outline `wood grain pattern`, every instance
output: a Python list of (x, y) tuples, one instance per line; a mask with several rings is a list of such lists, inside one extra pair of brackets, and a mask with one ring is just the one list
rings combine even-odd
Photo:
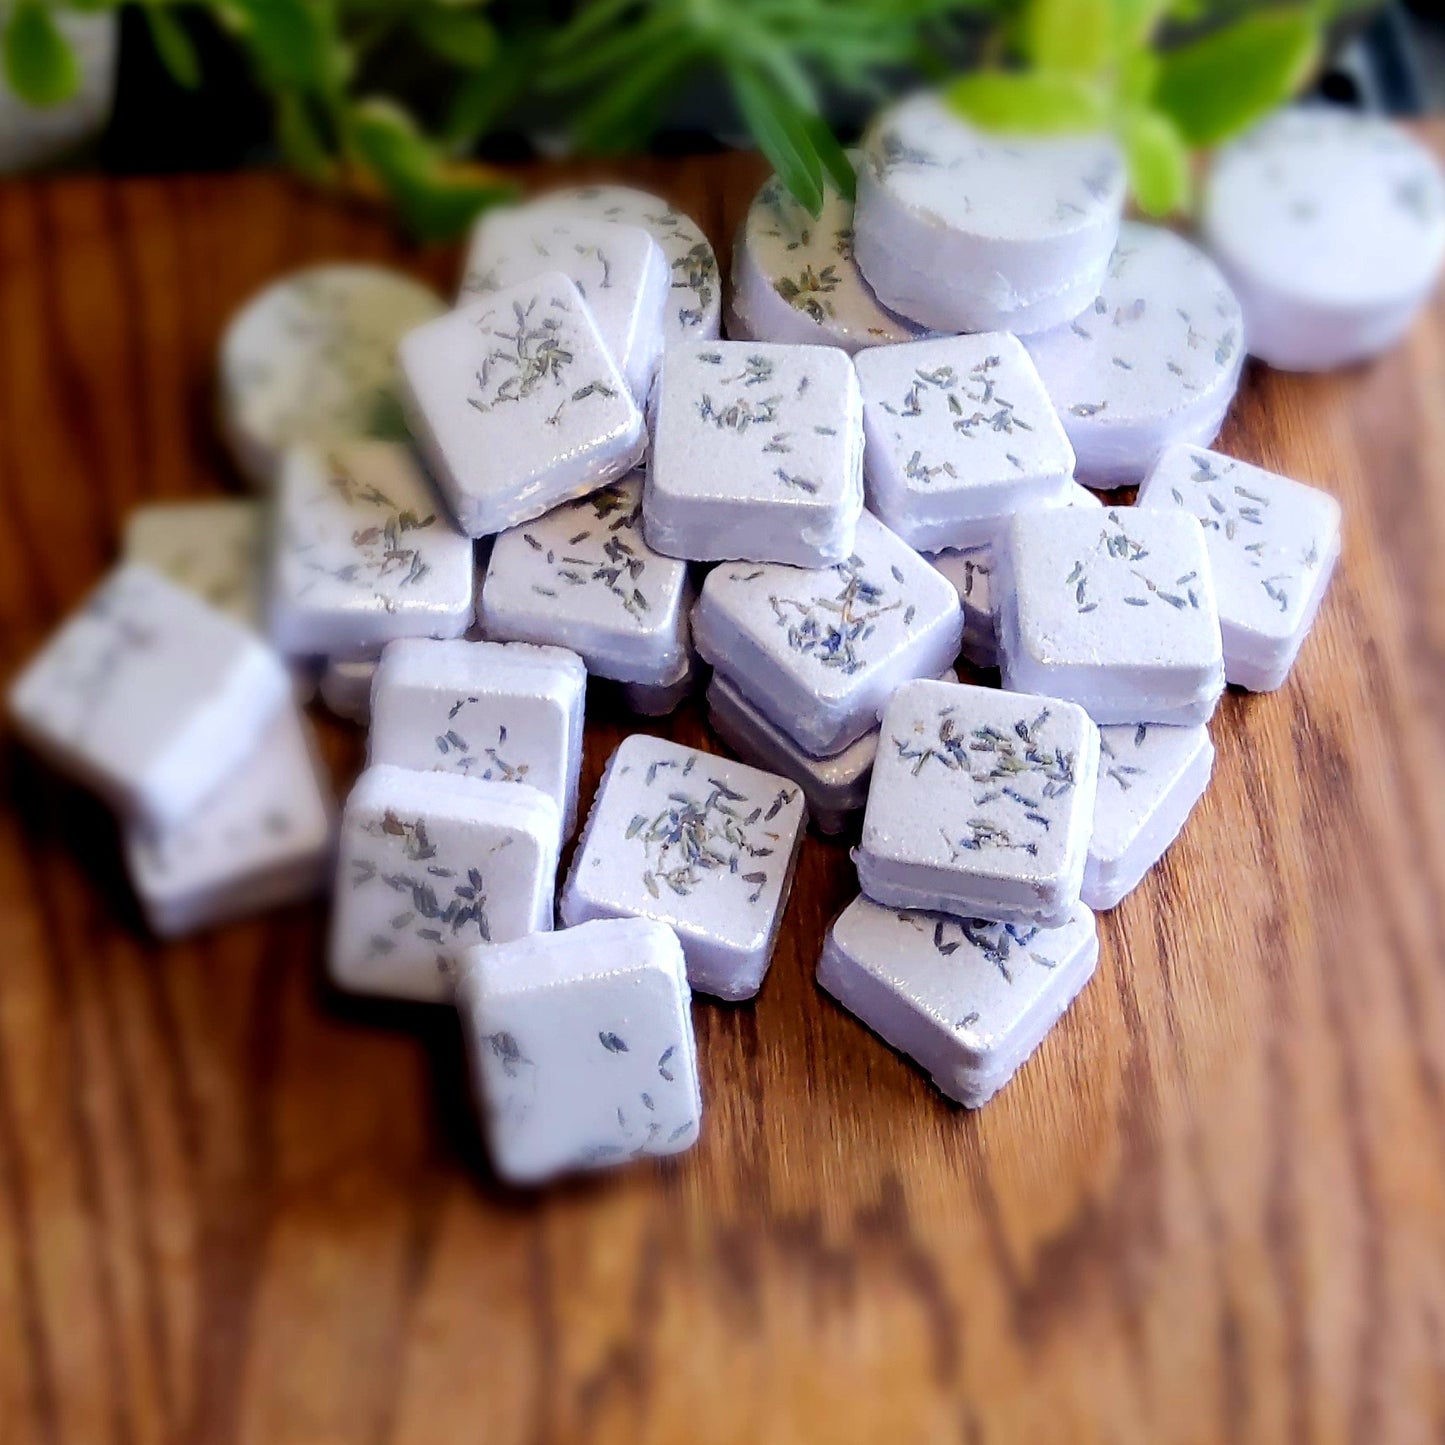
[[(440, 1012), (399, 1014), (338, 1002), (317, 977), (324, 910), (303, 908), (164, 949), (139, 930), (105, 817), (5, 744), (0, 822), (0, 1439), (11, 1445), (375, 1442), (878, 1442), (1420, 1442), (1445, 1439), (1445, 572), (1445, 299), (1395, 354), (1367, 368), (1316, 379), (1249, 370), (1224, 449), (1330, 487), (1346, 504), (1346, 560), (1293, 682), (1279, 695), (1227, 697), (1216, 723), (1217, 780), (1180, 843), (1141, 889), (1104, 922), (1100, 975), (1014, 1084), (976, 1116), (960, 1112), (814, 988), (811, 974), (826, 923), (856, 887), (844, 847), (809, 839), (771, 976), (756, 1006), (697, 1005), (708, 1114), (703, 1144), (687, 1159), (518, 1199), (490, 1182), (469, 1121), (456, 1025)], [(215, 493), (233, 483), (209, 421), (212, 356), (224, 318), (253, 288), (304, 259), (377, 256), (449, 286), (455, 256), (404, 250), (372, 214), (331, 204), (271, 176), (0, 184), (0, 672), (6, 677), (111, 560), (126, 510), (141, 499)], [(631, 178), (672, 195), (721, 242), (733, 232), (760, 171), (750, 158), (633, 165)], [(585, 792), (630, 722), (599, 699), (589, 721)], [(332, 725), (326, 739), (340, 775), (357, 765), (356, 736)], [(696, 707), (654, 730), (708, 745)]]

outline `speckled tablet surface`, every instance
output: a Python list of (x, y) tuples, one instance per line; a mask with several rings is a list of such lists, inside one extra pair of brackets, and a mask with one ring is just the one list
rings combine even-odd
[(1445, 177), (1429, 149), (1388, 119), (1341, 108), (1301, 107), (1276, 113), (1216, 155), (1205, 189), (1200, 220), (1204, 242), (1231, 280), (1243, 306), (1250, 352), (1275, 366), (1293, 370), (1318, 370), (1344, 365), (1377, 353), (1398, 339), (1436, 284), (1445, 256)]
[(1055, 699), (933, 681), (914, 681), (899, 688), (885, 709), (856, 862), (863, 891), (877, 903), (1051, 927), (1065, 922), (1079, 901), (1096, 795), (1099, 756), (1098, 731), (1081, 707)]
[(676, 935), (666, 925), (643, 919), (601, 920), (473, 953), (467, 960), (456, 991), (492, 1160), (500, 1176), (516, 1184), (536, 1183), (562, 1173), (616, 1165), (644, 1157), (678, 1154), (698, 1141), (702, 1104), (684, 960)]
[(864, 404), (866, 493), (869, 509), (910, 545), (925, 551), (991, 543), (1003, 519), (1014, 511), (1060, 501), (1073, 486), (1074, 452), (1033, 363), (1016, 337), (998, 332), (875, 348), (861, 353), (855, 362)]
[(55, 766), (95, 792), (124, 817), (159, 829), (181, 823), (254, 747), (291, 697), (291, 680), (280, 658), (249, 629), (142, 564), (126, 563), (113, 570), (19, 673), (7, 698), (11, 717), (21, 737)]
[(326, 444), (363, 437), (404, 438), (406, 431), (397, 392), (396, 347), (403, 334), (446, 311), (445, 304), (430, 288), (401, 273), (366, 264), (328, 264), (299, 271), (274, 282), (246, 303), (230, 323), (222, 339), (219, 358), (219, 404), (221, 429), (243, 474), (257, 487), (269, 487), (284, 450), (296, 444)]
[(1108, 508), (1102, 514), (1077, 508), (1027, 513), (1011, 519), (1004, 544), (995, 550), (999, 650), (1004, 686), (1078, 701), (1100, 724), (1149, 722), (1184, 725), (1208, 722), (1224, 688), (1223, 645), (1205, 533), (1195, 518), (1175, 509)]
[(411, 429), (462, 530), (475, 537), (495, 534), (624, 475), (642, 458), (647, 441), (643, 418), (574, 283), (559, 273), (549, 272), (531, 281), (490, 294), (407, 334), (399, 344), (403, 389)]
[(850, 554), (863, 501), (863, 431), (859, 388), (850, 358), (833, 347), (717, 342), (673, 346), (665, 357), (656, 387), (654, 432), (643, 505), (648, 544), (668, 555), (695, 561), (747, 559), (819, 568)]
[(459, 305), (554, 270), (575, 282), (609, 351), (639, 404), (644, 404), (662, 351), (666, 310), (671, 284), (668, 262), (656, 240), (642, 228), (524, 208), (486, 211), (473, 229), (459, 300)]
[(568, 926), (603, 917), (648, 917), (668, 923), (676, 930), (686, 955), (689, 981), (695, 990), (734, 1000), (756, 995), (769, 965), (805, 824), (805, 807), (800, 788), (788, 780), (732, 760), (686, 748), (666, 740), (636, 734), (625, 739), (609, 760), (562, 895), (559, 915)]
[(853, 555), (829, 569), (811, 570), (767, 564), (724, 564), (709, 572), (693, 615), (694, 640), (701, 656), (732, 681), (806, 751), (821, 757), (840, 751), (875, 726), (881, 709), (898, 684), (916, 677), (935, 677), (956, 661), (962, 634), (962, 615), (954, 588), (921, 557), (867, 512), (860, 518)]
[(642, 522), (643, 477), (636, 473), (497, 537), (479, 595), (478, 622), (489, 638), (561, 645), (580, 653), (592, 674), (617, 681), (654, 686), (670, 685), (686, 671), (691, 652), (688, 614), (693, 597), (686, 563), (659, 553), (646, 543)]
[(564, 838), (575, 828), (583, 730), (586, 672), (579, 656), (561, 648), (456, 640), (452, 641), (402, 641), (389, 645), (382, 656), (373, 687), (368, 762), (531, 786), (551, 796), (561, 816)]
[(1215, 264), (1191, 243), (1162, 228), (1130, 222), (1123, 226), (1102, 287), (1084, 311), (1071, 322), (1028, 340), (1028, 347), (1074, 447), (1079, 481), (1103, 488), (1138, 483), (1165, 446), (1182, 441), (1205, 445), (1215, 437), (1234, 395), (1244, 357), (1242, 316), (1239, 303)]
[(1004, 330), (1022, 334), (1063, 323), (1083, 309), (1097, 288), (1117, 236), (1124, 198), (1124, 169), (1115, 143), (1105, 137), (1029, 137), (984, 135), (950, 110), (942, 96), (918, 94), (880, 112), (864, 136), (855, 222), (857, 259), (880, 301), (916, 322), (944, 332)]
[(977, 1107), (993, 1096), (1031, 1055), (1096, 970), (1099, 951), (1095, 921), (1088, 908), (1077, 904), (1061, 925), (1050, 930), (890, 909), (859, 897), (837, 918), (825, 942), (817, 973), (818, 983), (883, 1039), (929, 1072), (941, 1093), (968, 1107)]
[(571, 214), (592, 216), (645, 229), (659, 242), (670, 265), (671, 293), (665, 321), (665, 346), (681, 341), (715, 338), (720, 330), (722, 291), (718, 262), (712, 246), (695, 221), (659, 197), (630, 187), (615, 185), (589, 185), (560, 190), (541, 197), (533, 205), (539, 209), (558, 208)]
[(475, 945), (504, 943), (551, 927), (560, 820), (552, 798), (532, 787), (378, 765), (363, 772), (347, 800), (342, 819), (329, 948), (331, 980), (344, 990), (423, 1002), (450, 1002), (460, 954)]
[(286, 707), (225, 780), (182, 823), (159, 831), (133, 825), (124, 832), (124, 852), (131, 881), (152, 930), (163, 937), (177, 936), (314, 896), (328, 884), (333, 866), (334, 799), (307, 720), (293, 707)]
[(128, 513), (121, 548), (123, 561), (142, 563), (195, 594), (218, 610), (253, 628), (261, 625), (263, 615), (262, 556), (266, 521), (261, 502), (250, 499), (207, 500), (145, 504)]
[(1194, 807), (1207, 788), (1212, 772), (1215, 751), (1206, 727), (1168, 727), (1142, 724), (1106, 726), (1100, 729), (1101, 756), (1099, 786), (1082, 896), (1088, 906), (1101, 911), (1113, 908), (1136, 887), (1177, 838)]
[(735, 245), (728, 309), (728, 335), (733, 339), (836, 346), (852, 354), (862, 348), (914, 340), (927, 330), (886, 309), (879, 301), (858, 268), (854, 255), (854, 205), (828, 184), (820, 216), (813, 217), (775, 176), (765, 183), (752, 202)]
[(367, 440), (320, 450), (297, 448), (287, 454), (276, 485), (275, 510), (267, 566), (269, 632), (278, 647), (291, 656), (330, 656), (353, 660), (376, 655), (387, 642), (405, 636), (459, 637), (471, 622), (474, 576), (473, 543), (456, 526), (409, 446)]
[(1202, 448), (1178, 447), (1164, 453), (1139, 491), (1140, 508), (1178, 508), (1196, 517), (1204, 528), (1223, 635), (1225, 670), (1228, 683), (1266, 692), (1283, 685), (1318, 612), (1341, 550), (1341, 508), (1334, 497), (1316, 488)]

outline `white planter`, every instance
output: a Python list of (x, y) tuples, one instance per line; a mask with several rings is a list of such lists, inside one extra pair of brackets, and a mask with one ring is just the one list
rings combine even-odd
[(113, 107), (119, 20), (114, 12), (98, 14), (69, 14), (58, 17), (59, 27), (75, 50), (81, 73), (80, 91), (68, 101), (55, 107), (35, 108), (23, 103), (0, 79), (0, 173), (21, 171), (46, 165), (61, 158), (100, 132), (105, 127)]

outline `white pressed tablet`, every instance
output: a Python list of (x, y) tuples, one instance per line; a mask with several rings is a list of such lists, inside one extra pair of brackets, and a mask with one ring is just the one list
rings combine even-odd
[(676, 345), (667, 352), (658, 380), (652, 452), (644, 495), (644, 521), (649, 544), (668, 555), (695, 561), (744, 559), (820, 567), (849, 555), (863, 501), (863, 441), (860, 394), (851, 360), (837, 348), (729, 342)]
[(1073, 488), (1074, 452), (1027, 351), (1014, 335), (996, 333), (937, 339), (861, 352), (855, 363), (864, 402), (866, 491), (869, 509), (911, 546), (924, 550), (985, 545), (993, 541), (1002, 520), (1016, 510), (1059, 503)]
[(1029, 349), (1073, 445), (1079, 481), (1101, 489), (1138, 483), (1165, 446), (1178, 442), (1209, 443), (1218, 432), (1235, 393), (1244, 357), (1241, 307), (1218, 269), (1203, 253), (1171, 231), (1133, 222), (1124, 225), (1102, 286), (1083, 313), (1067, 324), (1028, 339)]
[(1228, 276), (1243, 307), (1250, 353), (1285, 370), (1322, 370), (1351, 363), (1379, 353), (1399, 339), (1435, 286), (1445, 255), (1445, 176), (1427, 146), (1382, 117), (1320, 107), (1281, 111), (1217, 154), (1206, 186), (1201, 217), (1204, 242)]
[(326, 707), (337, 717), (364, 725), (370, 720), (371, 692), (378, 665), (376, 660), (346, 660), (328, 659), (322, 671), (319, 684), (319, 695)]
[(805, 824), (805, 806), (798, 786), (774, 774), (637, 733), (625, 739), (609, 760), (562, 895), (559, 915), (568, 926), (603, 917), (645, 917), (671, 924), (682, 942), (692, 988), (733, 1001), (757, 994), (770, 961)]
[(669, 266), (659, 244), (642, 228), (530, 209), (494, 209), (483, 214), (473, 231), (458, 304), (556, 271), (575, 282), (609, 351), (639, 404), (645, 403), (662, 350), (665, 312), (671, 287)]
[(533, 1184), (562, 1173), (682, 1152), (698, 1141), (702, 1104), (684, 958), (675, 934), (666, 925), (642, 918), (597, 921), (470, 954), (458, 983), (457, 996), (493, 1165), (512, 1184)]
[(590, 185), (566, 189), (540, 197), (533, 205), (536, 209), (558, 209), (571, 215), (585, 215), (646, 229), (662, 247), (671, 271), (671, 294), (665, 321), (665, 343), (715, 338), (719, 335), (721, 314), (721, 285), (716, 253), (696, 222), (659, 197), (628, 187), (616, 185)]
[(127, 818), (159, 829), (181, 823), (255, 746), (291, 696), (291, 681), (280, 658), (252, 632), (146, 566), (130, 563), (113, 570), (20, 674), (9, 693), (9, 709), (20, 736), (58, 768), (91, 789)]
[(645, 539), (642, 522), (643, 478), (634, 474), (497, 537), (479, 595), (478, 622), (488, 638), (559, 645), (579, 653), (594, 676), (653, 686), (672, 685), (686, 670), (691, 656), (687, 613), (693, 599), (686, 563), (656, 552)]
[(1335, 498), (1316, 488), (1201, 448), (1177, 447), (1163, 454), (1139, 492), (1140, 508), (1179, 508), (1194, 515), (1204, 528), (1221, 622), (1227, 682), (1256, 691), (1269, 691), (1283, 685), (1318, 612), (1341, 550), (1341, 508)]
[[(946, 548), (927, 556), (930, 563), (952, 583), (959, 595), (964, 621), (961, 655), (977, 667), (988, 669), (997, 668), (997, 620), (998, 600), (993, 583), (993, 547), (985, 545), (972, 548)], [(1103, 502), (1098, 496), (1077, 483), (1071, 483), (1063, 495), (1061, 505), (1103, 508)]]
[(1033, 138), (982, 134), (953, 112), (940, 96), (919, 94), (881, 112), (864, 138), (855, 222), (857, 259), (881, 302), (916, 322), (942, 332), (1002, 330), (1025, 334), (1063, 323), (1083, 309), (1095, 293), (1116, 240), (1125, 192), (1124, 169), (1115, 143), (1103, 136)]
[[(746, 762), (794, 780), (802, 788), (810, 822), (825, 834), (839, 834), (847, 825), (849, 814), (865, 806), (869, 779), (878, 744), (879, 729), (875, 727), (832, 757), (816, 758), (802, 750), (788, 734), (774, 724), (723, 675), (715, 672), (707, 688), (708, 720), (714, 732)], [(955, 674), (944, 673), (944, 681), (957, 681)]]
[(862, 348), (917, 339), (925, 330), (890, 311), (880, 303), (857, 266), (854, 256), (853, 204), (829, 184), (820, 216), (814, 218), (775, 176), (754, 197), (735, 245), (728, 311), (728, 334), (732, 339), (836, 346), (852, 354)]
[(363, 441), (321, 450), (298, 448), (287, 454), (276, 484), (275, 513), (268, 561), (269, 629), (274, 642), (290, 656), (373, 657), (388, 641), (407, 636), (455, 637), (464, 633), (471, 621), (474, 572), (472, 541), (457, 528), (410, 448), (400, 443)]
[(1078, 508), (1028, 513), (1013, 518), (995, 557), (999, 649), (1004, 686), (1015, 690), (1042, 693), (1080, 703), (1101, 724), (1149, 722), (1183, 725), (1208, 722), (1224, 689), (1224, 666), (1221, 631), (1205, 534), (1196, 519), (1176, 510), (1108, 508), (1102, 514)]
[(740, 688), (778, 726), (814, 757), (837, 753), (875, 726), (881, 709), (898, 684), (915, 677), (935, 677), (955, 662), (963, 630), (958, 597), (945, 579), (866, 511), (860, 519), (853, 555), (822, 571), (766, 564), (726, 564), (709, 573), (693, 615), (694, 640), (701, 656)]
[(137, 896), (154, 933), (171, 938), (314, 896), (328, 884), (333, 864), (334, 800), (307, 721), (294, 707), (285, 708), (246, 757), (183, 823), (157, 831), (133, 824), (123, 839), (127, 866)]
[(1215, 753), (1206, 727), (1168, 727), (1142, 724), (1100, 728), (1100, 778), (1082, 897), (1087, 906), (1100, 911), (1113, 908), (1138, 885), (1178, 835), (1209, 784)]
[(1079, 900), (1095, 802), (1099, 758), (1098, 731), (1081, 707), (1054, 699), (933, 681), (914, 681), (899, 688), (885, 709), (856, 862), (863, 891), (878, 903), (1054, 927), (1066, 921)]
[(551, 798), (531, 787), (380, 766), (364, 771), (348, 798), (343, 813), (329, 949), (331, 978), (342, 990), (427, 1002), (450, 1002), (458, 957), (468, 948), (511, 941), (552, 927), (553, 895), (561, 819)]
[(525, 783), (552, 797), (561, 817), (564, 838), (575, 828), (583, 730), (586, 674), (580, 657), (561, 648), (458, 640), (395, 642), (384, 651), (373, 686), (368, 762), (494, 781)]
[(623, 475), (638, 463), (647, 445), (643, 419), (574, 282), (551, 271), (531, 281), (490, 294), (407, 334), (399, 345), (404, 392), (410, 425), (462, 529), (473, 537), (495, 534)]
[(262, 624), (262, 563), (264, 516), (261, 503), (247, 498), (147, 504), (133, 509), (127, 518), (121, 549), (123, 561), (147, 565), (178, 585), (197, 594), (216, 609), (253, 628)]
[(1096, 970), (1099, 950), (1094, 915), (1078, 904), (1059, 927), (1048, 929), (952, 918), (920, 912), (897, 912), (860, 897), (838, 917), (827, 936), (816, 974), (820, 985), (885, 1041), (928, 1071), (940, 1092), (966, 1107), (978, 1107), (994, 1095), (1030, 1056)]
[(219, 371), (221, 428), (240, 469), (256, 487), (269, 487), (284, 450), (299, 444), (326, 445), (363, 436), (403, 440), (406, 431), (396, 388), (396, 347), (403, 334), (446, 311), (444, 303), (431, 289), (404, 275), (377, 266), (350, 264), (317, 266), (286, 276), (252, 298), (233, 319), (221, 341)]

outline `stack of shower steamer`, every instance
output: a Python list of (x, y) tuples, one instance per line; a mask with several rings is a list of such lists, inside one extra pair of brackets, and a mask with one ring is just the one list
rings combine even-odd
[[(255, 497), (144, 508), (128, 526), (121, 565), (17, 681), (10, 708), (26, 738), (120, 813), (134, 885), (157, 932), (179, 933), (304, 895), (334, 877), (330, 975), (345, 990), (461, 1009), (493, 1160), (518, 1183), (690, 1148), (702, 1123), (691, 993), (748, 1000), (763, 986), (807, 825), (838, 834), (859, 814), (859, 896), (829, 928), (817, 974), (823, 987), (966, 1106), (985, 1102), (1013, 1075), (1096, 968), (1095, 911), (1114, 907), (1162, 856), (1207, 786), (1214, 759), (1207, 726), (1226, 682), (1261, 691), (1284, 684), (1339, 556), (1340, 508), (1326, 493), (1211, 451), (1257, 318), (1262, 351), (1288, 364), (1366, 354), (1396, 333), (1433, 282), (1445, 241), (1440, 175), (1393, 132), (1283, 117), (1222, 159), (1206, 208), (1206, 235), (1238, 292), (1204, 253), (1170, 231), (1123, 221), (1123, 166), (1107, 139), (1012, 140), (979, 134), (929, 96), (884, 111), (856, 152), (857, 207), (832, 191), (814, 219), (772, 179), (753, 201), (737, 239), (726, 322), (713, 249), (691, 220), (652, 196), (610, 185), (561, 192), (478, 223), (455, 309), (416, 283), (371, 266), (321, 266), (278, 282), (242, 310), (221, 346), (220, 423)], [(739, 761), (639, 734), (616, 749), (585, 818), (578, 796), (587, 677), (606, 681), (637, 713), (667, 714), (696, 686), (704, 663), (711, 728)], [(1367, 219), (1339, 201), (1317, 149), (1335, 125), (1350, 158), (1381, 155), (1389, 170), (1383, 230), (1398, 267), (1352, 265)], [(299, 705), (316, 679), (331, 710), (370, 723), (368, 765), (337, 818)], [(1311, 258), (1294, 284), (1286, 229), (1304, 226)], [(1136, 506), (1107, 505), (1095, 491), (1139, 484)], [(1302, 153), (1286, 204), (1271, 178)]]

